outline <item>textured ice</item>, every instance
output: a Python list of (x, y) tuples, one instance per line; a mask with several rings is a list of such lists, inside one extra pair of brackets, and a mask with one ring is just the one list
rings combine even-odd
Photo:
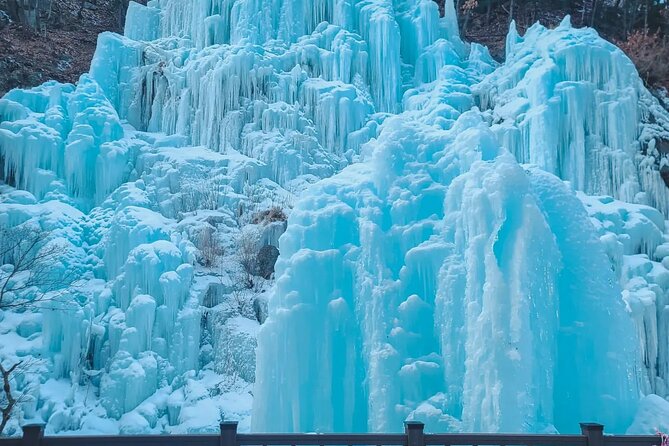
[(645, 371), (640, 382), (644, 394), (653, 393), (664, 396), (668, 396), (667, 381), (669, 377), (669, 352), (666, 344), (663, 340), (668, 333), (667, 294), (669, 287), (669, 262), (667, 258), (667, 227), (663, 215), (656, 209), (643, 205), (635, 205), (618, 201), (610, 197), (591, 197), (581, 194), (580, 197), (591, 216), (604, 247), (623, 288), (622, 296), (636, 325), (639, 338), (638, 348)]
[(657, 125), (651, 123), (650, 115), (656, 116), (662, 124), (667, 122), (668, 114), (644, 87), (631, 61), (612, 44), (603, 41), (594, 30), (583, 30), (574, 34), (567, 18), (550, 34), (543, 27), (536, 25), (528, 30), (525, 36), (519, 37), (513, 24), (507, 40), (507, 63), (476, 87), (477, 103), (483, 108), (491, 108), (493, 123), (492, 128), (505, 148), (513, 153), (520, 162), (533, 163), (571, 183), (575, 189), (591, 194), (606, 194), (627, 202), (641, 202), (654, 206), (666, 215), (669, 211), (669, 190), (656, 173), (662, 156), (656, 144), (668, 138), (666, 124)]
[[(615, 430), (624, 430), (632, 420), (637, 394), (632, 326), (620, 300), (612, 297), (621, 293), (607, 257), (579, 200), (556, 178), (537, 169), (525, 171), (498, 144), (477, 113), (466, 112), (447, 130), (425, 127), (416, 132), (416, 119), (399, 117), (383, 128), (369, 159), (312, 188), (293, 210), (286, 234), (281, 238), (277, 285), (270, 299), (270, 316), (259, 334), (258, 367), (253, 424), (264, 431), (397, 430), (406, 417), (425, 420), (431, 430), (454, 430), (473, 431), (542, 431), (553, 427), (565, 432), (575, 430), (579, 419), (595, 419)], [(441, 419), (421, 417), (431, 400), (438, 400)], [(305, 280), (312, 270), (329, 271), (317, 281)], [(603, 363), (608, 373), (598, 375)], [(303, 329), (311, 334), (305, 341)]]
[[(69, 432), (113, 434), (215, 432), (220, 419), (239, 419), (243, 430), (318, 431), (397, 431), (405, 419), (423, 420), (431, 431), (575, 432), (582, 421), (604, 422), (608, 432), (648, 432), (669, 397), (669, 235), (669, 193), (658, 171), (665, 166), (669, 116), (645, 88), (625, 54), (587, 29), (573, 29), (567, 19), (553, 31), (536, 25), (521, 37), (512, 25), (507, 41), (507, 61), (499, 66), (484, 47), (460, 40), (453, 1), (447, 0), (445, 18), (432, 0), (150, 0), (146, 6), (130, 2), (124, 35), (102, 33), (90, 70), (76, 85), (49, 82), (28, 90), (12, 90), (0, 102), (0, 226), (39, 226), (64, 248), (56, 270), (77, 275), (77, 286), (25, 311), (0, 311), (0, 361), (40, 358), (33, 369), (16, 378), (16, 389), (32, 394), (7, 432), (17, 435), (20, 422), (46, 422), (48, 434)], [(279, 246), (276, 279), (239, 290), (238, 238), (251, 235), (255, 246)], [(278, 206), (290, 215), (288, 222), (266, 220), (263, 213)], [(218, 257), (207, 263), (213, 246)]]
[[(666, 126), (639, 126), (638, 121), (655, 112), (666, 122), (666, 114), (643, 87), (629, 59), (590, 30), (573, 30), (566, 19), (555, 31), (536, 25), (522, 38), (512, 29), (507, 42), (507, 63), (479, 82), (452, 51), (443, 56), (442, 81), (405, 93), (403, 114), (385, 121), (376, 140), (367, 144), (362, 162), (308, 190), (292, 212), (286, 234), (281, 238), (277, 284), (270, 297), (270, 316), (260, 332), (253, 422), (256, 429), (275, 431), (395, 431), (405, 418), (420, 419), (434, 431), (576, 431), (578, 420), (589, 419), (604, 423), (610, 431), (624, 431), (633, 418), (638, 392), (664, 394), (666, 330), (665, 325), (666, 265), (622, 259), (626, 255), (663, 255), (667, 194), (654, 158), (639, 156), (640, 151), (656, 156), (654, 138), (666, 137)], [(619, 217), (604, 229), (619, 234), (620, 255), (613, 255), (606, 235), (599, 235), (570, 187), (587, 193), (609, 194), (631, 203), (651, 204), (658, 207), (618, 204)], [(620, 295), (619, 279), (624, 288), (623, 299), (638, 328), (640, 342), (635, 341), (624, 305), (612, 296)], [(629, 284), (647, 274), (651, 284), (645, 296)], [(328, 275), (317, 282), (308, 280), (314, 268)], [(300, 335), (305, 326), (312, 336), (307, 343)], [(476, 104), (483, 110), (462, 113)], [(533, 164), (524, 170), (516, 162)], [(552, 174), (570, 182), (568, 187)]]
[(641, 400), (639, 406), (639, 410), (633, 424), (630, 427), (627, 432), (628, 434), (647, 435), (653, 435), (659, 432), (666, 433), (669, 429), (669, 403), (664, 399), (656, 395), (648, 395)]

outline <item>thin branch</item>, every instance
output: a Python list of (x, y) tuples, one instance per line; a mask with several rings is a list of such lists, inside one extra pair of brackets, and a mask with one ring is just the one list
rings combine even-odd
[(6, 402), (6, 406), (0, 408), (1, 419), (0, 422), (0, 435), (3, 432), (13, 413), (17, 400), (12, 393), (11, 384), (11, 375), (22, 363), (22, 361), (14, 364), (7, 370), (0, 362), (0, 374), (2, 375), (3, 391)]

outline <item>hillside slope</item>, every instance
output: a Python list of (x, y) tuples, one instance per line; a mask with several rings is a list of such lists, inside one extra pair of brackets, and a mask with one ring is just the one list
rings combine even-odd
[[(77, 81), (80, 75), (88, 71), (97, 41), (97, 36), (102, 32), (107, 31), (122, 32), (125, 3), (119, 0), (97, 0), (81, 2), (80, 0), (51, 0), (52, 6), (50, 19), (46, 20), (44, 28), (35, 30), (28, 26), (9, 21), (7, 14), (0, 21), (0, 96), (15, 87), (32, 87), (48, 80), (73, 83)], [(0, 0), (0, 12), (7, 11), (7, 0)]]

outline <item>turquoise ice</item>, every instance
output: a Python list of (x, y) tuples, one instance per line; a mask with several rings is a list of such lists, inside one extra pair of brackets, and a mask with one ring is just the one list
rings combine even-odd
[[(667, 412), (669, 389), (669, 192), (658, 171), (669, 162), (661, 146), (669, 137), (669, 115), (644, 87), (633, 65), (621, 51), (589, 29), (574, 29), (567, 18), (552, 31), (536, 24), (521, 37), (512, 23), (503, 65), (493, 61), (485, 47), (460, 40), (453, 1), (447, 1), (445, 18), (432, 0), (150, 0), (146, 6), (131, 2), (124, 36), (101, 33), (90, 71), (75, 85), (50, 82), (28, 90), (13, 90), (0, 100), (0, 225), (37, 224), (65, 247), (59, 269), (76, 271), (78, 287), (29, 311), (0, 311), (0, 359), (44, 358), (39, 367), (16, 382), (35, 396), (21, 408), (22, 420), (47, 422), (47, 432), (147, 433), (216, 431), (220, 419), (239, 419), (245, 431), (397, 431), (406, 419), (424, 421), (430, 431), (573, 432), (581, 421), (603, 422), (609, 432), (645, 432), (652, 428), (646, 414)], [(275, 277), (255, 291), (235, 289), (235, 240), (250, 234), (280, 250)], [(259, 222), (258, 211), (283, 206), (289, 222)], [(202, 260), (212, 242), (220, 246), (220, 257), (211, 265)]]

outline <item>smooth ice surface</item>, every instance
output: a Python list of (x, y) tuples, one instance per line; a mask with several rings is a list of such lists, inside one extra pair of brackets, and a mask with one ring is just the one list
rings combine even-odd
[[(150, 0), (146, 6), (131, 1), (124, 35), (101, 33), (91, 69), (76, 85), (49, 82), (29, 90), (12, 90), (0, 102), (0, 226), (37, 225), (64, 248), (56, 270), (75, 273), (77, 285), (28, 310), (0, 310), (0, 361), (40, 358), (34, 367), (15, 378), (16, 389), (31, 395), (7, 430), (16, 435), (22, 422), (47, 422), (47, 433), (117, 434), (215, 432), (221, 419), (240, 420), (242, 431), (399, 431), (404, 419), (423, 420), (431, 431), (574, 432), (582, 421), (602, 421), (609, 432), (647, 432), (665, 410), (669, 393), (669, 192), (658, 171), (668, 168), (669, 115), (645, 88), (625, 54), (587, 29), (572, 29), (568, 19), (552, 31), (536, 24), (522, 37), (512, 25), (507, 41), (507, 61), (499, 66), (484, 47), (460, 40), (453, 1), (447, 0), (445, 18), (431, 0)], [(240, 251), (278, 246), (280, 254), (273, 279), (246, 276), (240, 261)], [(290, 216), (287, 223), (276, 217), (278, 208)]]

